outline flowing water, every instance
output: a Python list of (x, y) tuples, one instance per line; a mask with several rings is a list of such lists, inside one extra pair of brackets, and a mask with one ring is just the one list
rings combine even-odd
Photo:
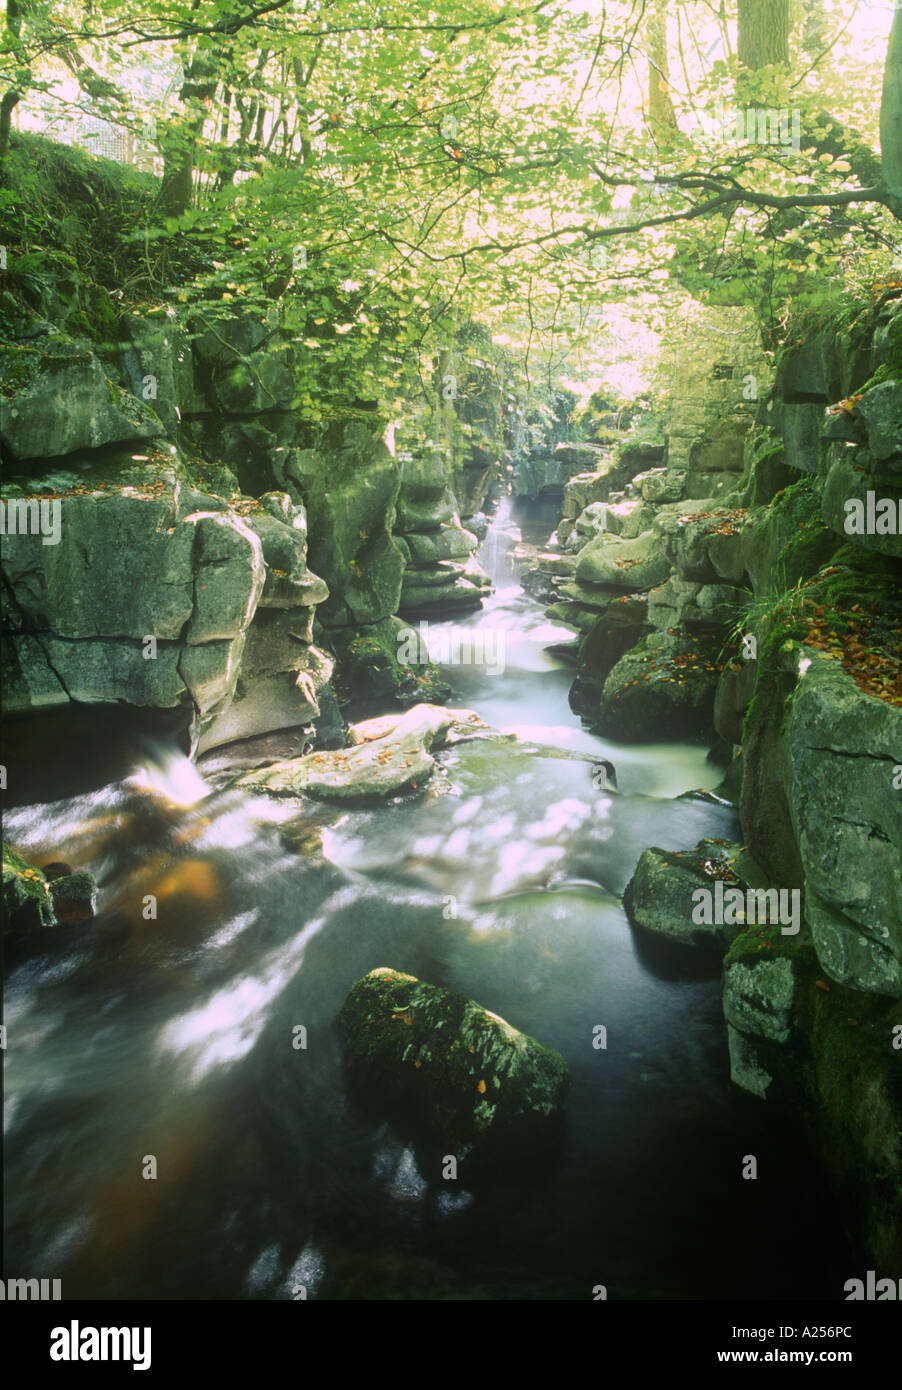
[[(788, 1121), (730, 1086), (718, 976), (684, 972), (651, 957), (632, 935), (618, 898), (645, 846), (690, 847), (703, 835), (734, 837), (738, 828), (729, 807), (676, 795), (720, 780), (701, 748), (680, 744), (625, 748), (584, 732), (566, 699), (572, 674), (544, 648), (567, 637), (519, 587), (511, 551), (521, 532), (505, 502), (481, 550), (498, 588), (479, 615), (428, 628), (431, 643), (481, 636), (494, 662), (449, 666), (456, 700), (520, 741), (472, 741), (445, 751), (431, 785), (375, 810), (323, 808), (298, 825), (287, 805), (212, 787), (185, 759), (65, 801), (21, 807), (8, 816), (4, 835), (39, 863), (62, 858), (98, 876), (100, 915), (90, 926), (48, 932), (39, 955), (7, 954), (5, 1086), (7, 1273), (63, 1278), (63, 1298), (591, 1299), (600, 1284), (611, 1298), (837, 1298), (848, 1262), (843, 1241), (817, 1214), (826, 1199), (817, 1168)], [(574, 1075), (562, 1146), (469, 1181), (465, 1161), (456, 1180), (347, 1089), (335, 1017), (352, 982), (381, 964), (460, 990), (565, 1055)], [(618, 788), (597, 784), (599, 756), (615, 764)], [(745, 1155), (758, 1158), (758, 1180), (742, 1180)], [(606, 1028), (606, 1048), (593, 1047), (596, 1025)]]

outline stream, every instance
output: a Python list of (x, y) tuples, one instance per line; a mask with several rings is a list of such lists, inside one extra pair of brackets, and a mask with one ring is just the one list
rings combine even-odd
[[(737, 837), (739, 826), (730, 806), (678, 795), (717, 786), (722, 774), (699, 745), (620, 746), (587, 733), (567, 703), (572, 671), (544, 648), (570, 638), (519, 585), (513, 549), (521, 538), (543, 544), (555, 519), (503, 501), (479, 554), (497, 589), (478, 614), (447, 621), (462, 635), (489, 637), (504, 662), (447, 666), (454, 701), (520, 741), (475, 740), (442, 751), (430, 786), (374, 809), (324, 807), (297, 827), (295, 806), (227, 789), (214, 761), (199, 770), (173, 752), (136, 777), (57, 802), (22, 806), (7, 814), (3, 835), (37, 864), (63, 858), (99, 880), (98, 918), (87, 927), (56, 929), (36, 956), (7, 955), (5, 1084), (6, 1272), (61, 1278), (63, 1298), (230, 1299), (592, 1299), (599, 1284), (617, 1299), (835, 1298), (850, 1264), (845, 1240), (819, 1213), (830, 1208), (821, 1172), (790, 1120), (731, 1086), (718, 973), (662, 965), (634, 937), (618, 899), (644, 847), (687, 848), (703, 836)], [(376, 966), (390, 966), (462, 992), (565, 1055), (574, 1075), (562, 1145), (469, 1182), (465, 1160), (452, 1181), (381, 1117), (348, 1094), (335, 1018), (351, 984)], [(618, 786), (595, 786), (598, 757), (614, 763)], [(742, 1179), (744, 1155), (757, 1157), (758, 1180)], [(429, 622), (429, 641), (441, 643), (445, 625)], [(606, 1029), (606, 1047), (592, 1046), (598, 1024)]]

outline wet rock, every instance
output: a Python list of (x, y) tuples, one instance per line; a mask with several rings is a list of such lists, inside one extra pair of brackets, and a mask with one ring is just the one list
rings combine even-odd
[(580, 645), (577, 666), (577, 679), (571, 691), (571, 705), (583, 715), (593, 719), (598, 707), (604, 682), (616, 664), (647, 632), (647, 605), (642, 594), (611, 598), (601, 617), (595, 616)]
[(349, 732), (349, 748), (336, 751), (313, 753), (246, 774), (236, 784), (283, 797), (306, 795), (328, 800), (352, 801), (384, 798), (421, 785), (431, 777), (436, 766), (430, 750), (447, 742), (454, 729), (486, 727), (473, 712), (452, 710), (420, 703), (402, 715), (394, 715), (352, 726)]
[(733, 862), (741, 847), (713, 841), (703, 841), (692, 850), (671, 852), (652, 846), (643, 852), (624, 893), (624, 907), (632, 924), (660, 940), (682, 947), (694, 947), (722, 954), (731, 941), (744, 929), (744, 922), (733, 924), (697, 922), (692, 919), (697, 905), (692, 894), (702, 888), (714, 893), (716, 879), (722, 880), (725, 887), (736, 887), (745, 893), (746, 885), (733, 870)]
[(554, 1136), (555, 1124), (564, 1110), (570, 1081), (569, 1067), (561, 1056), (464, 996), (385, 967), (370, 972), (352, 988), (339, 1015), (350, 1070), (372, 1105), (401, 1112), (459, 1160), (477, 1150), (481, 1156), (514, 1156)]
[(682, 736), (709, 731), (719, 670), (716, 659), (721, 643), (716, 636), (662, 632), (650, 634), (621, 658), (605, 680), (594, 722), (599, 731), (614, 737), (643, 739)]
[(26, 861), (4, 842), (2, 847), (3, 931), (24, 932), (57, 925), (50, 886), (43, 872)]
[(340, 687), (350, 698), (392, 701), (404, 706), (428, 700), (438, 702), (448, 698), (451, 688), (441, 679), (437, 666), (429, 660), (427, 646), (419, 631), (400, 618), (392, 617), (355, 630), (337, 628), (332, 635), (333, 646), (339, 659)]
[(50, 884), (50, 892), (57, 921), (63, 925), (79, 925), (91, 919), (95, 915), (96, 899), (96, 884), (92, 875), (85, 872), (73, 872), (54, 878)]

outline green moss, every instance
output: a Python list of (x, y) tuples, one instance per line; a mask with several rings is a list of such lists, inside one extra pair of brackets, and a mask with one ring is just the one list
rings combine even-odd
[(55, 925), (55, 919), (49, 885), (42, 871), (29, 864), (11, 846), (4, 842), (2, 848), (3, 918), (4, 930), (10, 928), (27, 930)]
[(853, 395), (862, 395), (869, 390), (885, 382), (902, 380), (902, 314), (896, 314), (887, 326), (887, 334), (889, 341), (889, 348), (884, 362), (868, 380), (854, 391)]
[(462, 995), (419, 981), (415, 977), (382, 967), (355, 983), (340, 1013), (339, 1022), (355, 1076), (369, 1097), (383, 1104), (393, 1099), (417, 1114), (430, 1134), (459, 1154), (487, 1138), (497, 1118), (507, 1125), (549, 1118), (563, 1107), (570, 1074), (564, 1059)]
[(805, 927), (795, 935), (784, 935), (779, 924), (762, 924), (748, 927), (734, 939), (724, 958), (724, 969), (735, 963), (750, 965), (762, 959), (772, 959), (787, 958), (815, 969), (817, 964), (809, 933)]
[(41, 353), (36, 348), (30, 345), (0, 344), (0, 393), (5, 397), (10, 398), (23, 389), (32, 381), (39, 371)]

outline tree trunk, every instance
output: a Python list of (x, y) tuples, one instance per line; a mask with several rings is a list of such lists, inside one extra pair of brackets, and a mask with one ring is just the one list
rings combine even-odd
[[(5, 183), (5, 167), (8, 153), (11, 125), (12, 112), (21, 99), (23, 91), (11, 86), (0, 101), (0, 187)], [(5, 26), (6, 32), (5, 37), (7, 47), (15, 51), (20, 41), (22, 21), (22, 10), (19, 0), (8, 0)]]
[(768, 66), (789, 63), (790, 0), (738, 0), (738, 54), (741, 65), (752, 72)]
[(677, 131), (678, 125), (669, 92), (669, 71), (666, 12), (660, 0), (652, 0), (647, 12), (646, 39), (649, 62), (649, 121), (654, 139), (659, 143), (667, 143)]
[(902, 10), (897, 9), (894, 15), (885, 65), (880, 117), (880, 133), (882, 153), (882, 173), (885, 186), (897, 204), (891, 209), (897, 217), (902, 215)]
[(197, 154), (208, 112), (208, 104), (212, 102), (218, 83), (219, 66), (215, 54), (208, 45), (202, 50), (199, 43), (179, 95), (186, 108), (186, 115), (182, 120), (169, 124), (160, 141), (164, 162), (164, 170), (158, 202), (158, 211), (165, 217), (180, 217), (190, 206)]

